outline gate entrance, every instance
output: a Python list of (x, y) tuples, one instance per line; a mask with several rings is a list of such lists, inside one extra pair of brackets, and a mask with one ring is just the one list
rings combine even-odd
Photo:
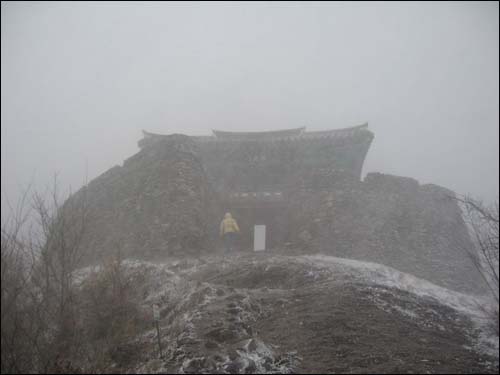
[(232, 213), (239, 225), (240, 229), (240, 244), (243, 249), (253, 249), (254, 231), (254, 225), (266, 225), (266, 248), (269, 249), (275, 248), (284, 242), (286, 221), (285, 213), (286, 203), (282, 192), (259, 192), (257, 193), (234, 193), (229, 195), (230, 199), (224, 202), (227, 211)]

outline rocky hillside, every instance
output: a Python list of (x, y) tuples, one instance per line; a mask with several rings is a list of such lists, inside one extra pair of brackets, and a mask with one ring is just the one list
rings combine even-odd
[[(498, 373), (498, 337), (492, 338), (477, 306), (478, 299), (442, 288), (426, 281), (381, 265), (325, 256), (286, 256), (269, 253), (250, 253), (226, 256), (217, 255), (195, 259), (169, 259), (162, 263), (126, 260), (123, 264), (127, 277), (132, 280), (137, 295), (136, 302), (144, 313), (150, 328), (129, 337), (110, 351), (107, 361), (101, 362), (99, 371), (134, 373), (429, 373)], [(151, 311), (153, 303), (160, 306), (160, 325), (163, 349), (160, 356)], [(77, 271), (77, 281), (80, 289), (84, 290), (93, 273), (91, 267)]]

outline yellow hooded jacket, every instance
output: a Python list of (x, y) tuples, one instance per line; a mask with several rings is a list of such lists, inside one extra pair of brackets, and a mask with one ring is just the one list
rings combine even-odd
[(236, 221), (232, 217), (230, 213), (226, 213), (224, 218), (221, 222), (220, 227), (220, 234), (221, 236), (226, 233), (233, 232), (239, 232), (240, 230)]

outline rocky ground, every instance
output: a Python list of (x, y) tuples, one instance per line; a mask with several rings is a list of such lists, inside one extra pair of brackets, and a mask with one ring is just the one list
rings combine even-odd
[[(150, 312), (153, 303), (160, 305), (162, 344), (161, 358), (154, 328), (131, 340), (116, 352), (115, 361), (106, 368), (107, 372), (151, 373), (498, 373), (498, 338), (491, 335), (476, 305), (480, 299), (448, 290), (384, 266), (325, 256), (286, 256), (267, 252), (220, 255), (195, 259), (169, 259), (159, 263), (127, 260), (124, 264), (131, 276), (138, 278), (137, 287), (142, 289), (144, 311)], [(86, 271), (80, 273), (83, 280)]]

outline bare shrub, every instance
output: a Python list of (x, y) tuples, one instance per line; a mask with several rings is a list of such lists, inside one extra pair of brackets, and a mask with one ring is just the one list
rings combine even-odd
[(32, 303), (29, 299), (29, 283), (30, 269), (28, 261), (30, 260), (22, 237), (23, 229), (26, 225), (30, 214), (27, 204), (28, 188), (20, 200), (16, 208), (10, 207), (10, 214), (5, 221), (2, 216), (1, 235), (1, 365), (1, 373), (18, 373), (29, 372), (34, 365), (34, 358), (30, 344), (37, 331), (30, 326), (30, 318), (32, 314)]
[(79, 199), (68, 200), (62, 205), (58, 195), (56, 177), (49, 197), (26, 190), (15, 209), (11, 207), (10, 214), (5, 219), (2, 215), (1, 250), (1, 261), (2, 277), (1, 296), (2, 300), (1, 317), (2, 326), (1, 335), (2, 346), (1, 355), (1, 372), (19, 373), (55, 371), (61, 358), (67, 356), (75, 346), (77, 336), (75, 315), (76, 307), (72, 284), (73, 272), (76, 268), (83, 253), (80, 243), (87, 221), (87, 204), (85, 194), (79, 195)]
[(499, 206), (498, 202), (488, 206), (482, 202), (469, 196), (466, 196), (457, 198), (462, 207), (464, 214), (464, 218), (469, 228), (474, 245), (472, 248), (468, 247), (463, 248), (481, 275), (488, 289), (492, 303), (481, 306), (484, 312), (490, 316), (494, 330), (499, 334)]
[(138, 351), (129, 341), (151, 324), (145, 318), (138, 302), (137, 287), (133, 283), (122, 262), (121, 255), (106, 259), (100, 270), (92, 274), (84, 283), (80, 294), (81, 302), (80, 314), (86, 338), (92, 346), (100, 348), (101, 354), (96, 353), (102, 366), (106, 366), (106, 363), (112, 361), (123, 364), (132, 359)]

